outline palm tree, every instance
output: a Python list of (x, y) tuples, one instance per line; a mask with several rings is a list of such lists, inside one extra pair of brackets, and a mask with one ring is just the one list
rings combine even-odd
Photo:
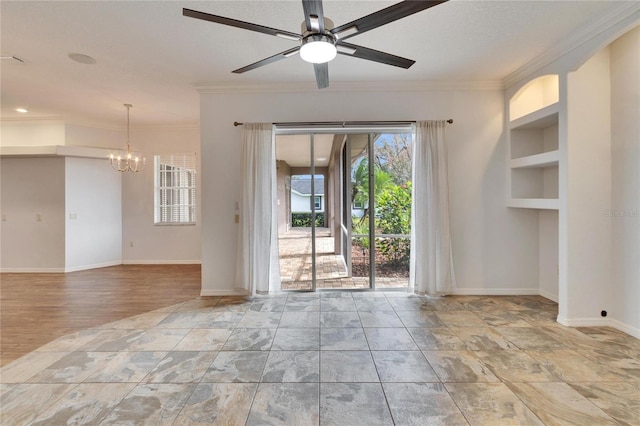
[[(359, 225), (364, 223), (369, 213), (369, 163), (365, 156), (360, 162), (356, 168), (352, 173), (352, 199), (354, 203), (359, 203), (365, 207), (363, 216), (360, 218)], [(377, 204), (378, 199), (383, 190), (394, 185), (393, 178), (390, 174), (381, 168), (378, 164), (374, 163), (374, 204)]]

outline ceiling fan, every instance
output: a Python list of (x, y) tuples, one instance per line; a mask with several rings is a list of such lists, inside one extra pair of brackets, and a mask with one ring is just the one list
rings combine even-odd
[(427, 9), (447, 1), (406, 0), (345, 24), (335, 27), (330, 19), (324, 17), (322, 0), (302, 0), (305, 19), (301, 26), (301, 34), (291, 32), (184, 8), (183, 15), (189, 17), (271, 35), (299, 42), (297, 46), (233, 71), (240, 74), (283, 59), (299, 54), (303, 60), (313, 63), (318, 89), (329, 87), (328, 62), (335, 58), (337, 53), (408, 69), (416, 61), (345, 42), (349, 38)]

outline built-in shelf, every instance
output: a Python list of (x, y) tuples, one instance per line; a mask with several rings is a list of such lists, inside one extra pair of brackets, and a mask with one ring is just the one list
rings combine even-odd
[(517, 208), (537, 209), (550, 210), (559, 210), (559, 199), (535, 199), (521, 198), (519, 199), (510, 199), (507, 204), (508, 207)]
[(523, 129), (537, 129), (549, 127), (558, 123), (559, 104), (556, 102), (510, 122), (510, 130)]
[(510, 145), (510, 196), (509, 207), (535, 209), (558, 209), (559, 143), (558, 125), (559, 117), (559, 102), (555, 102), (511, 121), (509, 125)]
[(553, 150), (555, 151), (550, 151), (518, 158), (511, 160), (511, 169), (522, 168), (541, 168), (553, 166), (557, 166), (559, 161), (559, 150)]

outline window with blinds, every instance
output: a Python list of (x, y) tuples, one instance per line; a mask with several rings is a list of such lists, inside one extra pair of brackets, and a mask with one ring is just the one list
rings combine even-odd
[(185, 154), (156, 155), (154, 159), (155, 177), (154, 216), (155, 224), (196, 224), (196, 154)]

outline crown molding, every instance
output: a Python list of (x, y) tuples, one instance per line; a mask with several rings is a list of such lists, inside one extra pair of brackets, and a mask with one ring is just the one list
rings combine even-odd
[(0, 125), (10, 125), (14, 124), (19, 125), (27, 125), (60, 124), (65, 124), (63, 116), (47, 116), (45, 117), (18, 117), (0, 118)]
[(513, 72), (503, 79), (503, 87), (508, 88), (531, 75), (542, 68), (550, 64), (596, 37), (619, 24), (629, 20), (638, 20), (640, 13), (640, 3), (633, 1), (625, 1), (618, 4), (595, 20), (575, 31), (566, 38)]
[(131, 132), (142, 131), (167, 130), (200, 130), (200, 122), (186, 122), (182, 123), (152, 124), (147, 124), (131, 126)]
[[(390, 81), (354, 82), (333, 82), (328, 88), (322, 89), (321, 93), (350, 92), (377, 92), (430, 91), (445, 91), (504, 90), (503, 81), (497, 80), (475, 81), (435, 81)], [(229, 85), (210, 83), (195, 83), (191, 85), (199, 94), (244, 94), (267, 93), (297, 93), (320, 92), (313, 83), (283, 83), (240, 85)]]
[(117, 131), (122, 131), (126, 130), (126, 125), (101, 122), (86, 121), (82, 120), (71, 119), (69, 120), (65, 120), (64, 123), (65, 125), (81, 127), (104, 130)]
[[(54, 124), (68, 126), (73, 126), (104, 130), (117, 131), (126, 131), (126, 125), (122, 124), (116, 124), (100, 122), (84, 121), (75, 119), (65, 120), (64, 117), (20, 117), (18, 118), (10, 118), (0, 119), (0, 125), (35, 125)], [(151, 124), (131, 125), (131, 131), (174, 130), (192, 130), (201, 128), (199, 122), (186, 122), (184, 123)]]
[[(130, 126), (130, 131), (134, 132), (160, 130), (191, 130), (200, 128), (199, 122), (186, 122), (184, 123), (136, 124)], [(63, 122), (66, 125), (71, 125), (90, 128), (117, 131), (126, 131), (126, 124), (115, 124), (92, 122), (86, 121), (71, 120)]]

